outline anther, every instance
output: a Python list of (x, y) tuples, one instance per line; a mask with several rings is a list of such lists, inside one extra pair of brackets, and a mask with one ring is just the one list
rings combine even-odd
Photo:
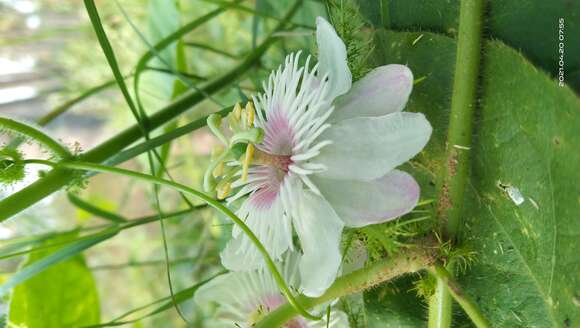
[(235, 104), (233, 111), (234, 117), (238, 122), (241, 119), (242, 109), (240, 104), (238, 103)]
[(248, 175), (249, 167), (253, 159), (254, 153), (254, 145), (250, 143), (247, 146), (244, 161), (243, 160), (242, 174), (241, 178), (243, 182), (246, 182), (247, 180)]
[(247, 125), (248, 127), (252, 127), (254, 123), (255, 115), (255, 109), (252, 102), (251, 101), (247, 103), (245, 108), (246, 112)]

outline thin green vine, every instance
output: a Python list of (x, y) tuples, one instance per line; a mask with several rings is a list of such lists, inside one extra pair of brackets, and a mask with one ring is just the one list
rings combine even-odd
[[(141, 111), (144, 111), (139, 90), (140, 90), (139, 85), (141, 74), (146, 68), (148, 62), (157, 56), (159, 58), (158, 54), (161, 50), (178, 41), (181, 37), (197, 28), (210, 20), (226, 11), (227, 7), (221, 7), (216, 9), (185, 25), (174, 32), (167, 37), (151, 47), (139, 60), (135, 69), (135, 75), (133, 81), (133, 86), (137, 105)], [(235, 3), (241, 2), (239, 0)], [(172, 69), (169, 66), (168, 69)], [(199, 92), (203, 92), (198, 90), (197, 90)]]
[[(84, 0), (85, 6), (100, 45), (125, 100), (138, 124), (141, 131), (146, 141), (150, 140), (149, 130), (147, 126), (147, 116), (142, 106), (136, 107), (130, 95), (119, 67), (115, 54), (102, 25), (98, 11), (93, 0)], [(166, 260), (166, 270), (168, 283), (170, 294), (176, 310), (180, 317), (187, 323), (189, 323), (187, 319), (183, 314), (176, 301), (174, 295), (174, 290), (170, 271), (168, 247), (165, 235), (165, 230), (164, 219), (159, 220), (162, 236), (164, 253)], [(154, 155), (158, 162), (162, 172), (166, 172), (171, 179), (171, 177), (165, 167), (164, 163), (156, 149), (152, 149), (147, 152), (147, 157), (151, 174), (155, 176), (155, 168)], [(160, 217), (163, 217), (158, 194), (159, 194), (158, 185), (154, 186), (155, 207)], [(117, 3), (119, 8), (128, 22), (138, 34), (139, 32), (134, 25), (122, 7)], [(181, 196), (189, 206), (194, 207), (184, 195)], [(135, 79), (138, 79), (136, 74)], [(136, 94), (139, 91), (135, 90)]]
[(53, 109), (48, 113), (37, 120), (36, 123), (40, 126), (45, 126), (67, 111), (75, 105), (92, 96), (114, 85), (116, 81), (114, 79), (105, 82), (89, 89), (84, 92), (78, 96), (71, 99), (58, 106)]
[[(55, 169), (36, 182), (14, 194), (7, 197), (0, 202), (0, 223), (47, 196), (60, 189), (71, 181), (75, 176), (71, 170), (63, 169)], [(297, 0), (290, 8), (270, 35), (240, 63), (230, 71), (203, 86), (202, 89), (209, 94), (213, 93), (234, 82), (237, 78), (255, 65), (270, 46), (279, 38), (275, 34), (285, 28), (300, 6), (303, 1)], [(98, 146), (80, 156), (80, 160), (97, 163), (105, 161), (142, 137), (139, 126), (135, 124)], [(189, 109), (204, 100), (204, 95), (196, 91), (189, 91), (150, 117), (148, 126), (150, 130), (156, 129)]]
[(294, 296), (277, 268), (275, 263), (266, 249), (249, 227), (234, 213), (220, 202), (210, 197), (204, 193), (173, 181), (167, 180), (154, 176), (120, 168), (91, 163), (77, 161), (73, 162), (69, 162), (63, 161), (58, 163), (45, 160), (36, 160), (28, 159), (25, 163), (46, 165), (51, 167), (55, 167), (65, 168), (71, 170), (94, 171), (125, 176), (138, 180), (151, 183), (156, 185), (168, 187), (199, 199), (228, 217), (236, 224), (240, 227), (243, 232), (247, 235), (262, 255), (268, 268), (272, 274), (280, 289), (294, 309), (303, 316), (311, 320), (319, 320), (322, 318), (311, 314), (303, 308)]

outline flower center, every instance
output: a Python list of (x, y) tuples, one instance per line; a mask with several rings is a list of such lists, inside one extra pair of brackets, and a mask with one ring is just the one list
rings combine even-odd
[(289, 167), (293, 162), (290, 155), (282, 155), (270, 154), (266, 152), (256, 149), (254, 155), (254, 163), (269, 166), (280, 170), (284, 172), (284, 173), (288, 173)]

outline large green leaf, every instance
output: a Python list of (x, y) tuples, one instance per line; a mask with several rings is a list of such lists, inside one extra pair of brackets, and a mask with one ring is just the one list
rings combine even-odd
[[(11, 296), (8, 322), (16, 327), (39, 328), (59, 328), (78, 327), (98, 323), (100, 319), (100, 306), (94, 278), (86, 265), (82, 255), (77, 255), (65, 261), (50, 267), (16, 287)], [(54, 250), (48, 250), (32, 253), (24, 265), (28, 266), (50, 255)], [(49, 242), (54, 243), (55, 239)]]
[[(527, 58), (553, 76), (558, 76), (559, 48), (559, 20), (564, 18), (565, 74), (565, 81), (580, 93), (580, 2), (565, 0), (521, 0), (517, 1), (489, 0), (487, 5), (486, 36), (490, 39), (498, 39), (510, 46), (521, 51)], [(362, 9), (373, 25), (388, 27), (396, 30), (427, 31), (435, 31), (453, 36), (457, 34), (460, 1), (438, 0), (358, 0)]]
[[(508, 327), (550, 326), (555, 327), (580, 326), (580, 257), (580, 231), (579, 182), (580, 143), (577, 137), (580, 126), (580, 100), (567, 88), (562, 88), (534, 68), (517, 53), (498, 43), (488, 44), (484, 75), (490, 77), (483, 82), (483, 97), (474, 154), (472, 182), (473, 197), (466, 207), (466, 214), (469, 242), (479, 253), (480, 261), (465, 278), (465, 283), (480, 300), (484, 311), (488, 311), (497, 325)], [(525, 201), (519, 206), (497, 185), (501, 183), (520, 189)]]
[[(580, 325), (580, 262), (577, 255), (580, 251), (577, 240), (580, 236), (578, 170), (580, 142), (575, 137), (580, 127), (580, 100), (568, 87), (561, 87), (543, 71), (537, 69), (519, 53), (499, 41), (486, 42), (482, 70), (480, 99), (475, 126), (475, 139), (471, 149), (472, 161), (472, 176), (467, 189), (466, 220), (463, 233), (467, 244), (478, 253), (478, 262), (461, 279), (464, 289), (476, 300), (495, 327), (574, 327)], [(377, 32), (377, 64), (396, 63), (407, 63), (417, 78), (426, 77), (413, 91), (408, 110), (425, 112), (434, 127), (434, 135), (428, 147), (417, 159), (418, 174), (427, 171), (433, 180), (440, 174), (448, 119), (452, 77), (455, 59), (455, 40), (441, 35), (426, 33), (417, 41), (421, 33)], [(369, 294), (369, 318), (384, 317), (383, 325), (394, 319), (378, 314), (394, 306), (390, 300), (373, 305)], [(520, 190), (526, 200), (519, 207), (506, 191), (514, 192)], [(436, 191), (426, 181), (422, 181), (424, 193), (431, 194)], [(417, 313), (421, 313), (421, 306), (417, 303)], [(407, 318), (405, 322), (412, 322), (414, 318)]]

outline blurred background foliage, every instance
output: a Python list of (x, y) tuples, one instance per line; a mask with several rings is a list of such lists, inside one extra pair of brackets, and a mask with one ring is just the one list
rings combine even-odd
[[(58, 106), (92, 88), (112, 80), (111, 70), (100, 48), (82, 2), (75, 0), (1, 0), (0, 5), (0, 115), (34, 122)], [(169, 295), (161, 235), (158, 222), (129, 229), (85, 252), (84, 257), (77, 257), (49, 269), (16, 289), (21, 306), (10, 306), (10, 319), (14, 324), (25, 323), (30, 327), (58, 327), (105, 322), (125, 312)], [(226, 71), (259, 44), (287, 10), (292, 1), (257, 1), (241, 1), (242, 8), (230, 8), (180, 39), (185, 66), (179, 73), (195, 86)], [(223, 5), (221, 1), (175, 0), (95, 1), (102, 21), (123, 73), (130, 75), (142, 54), (154, 44), (180, 27)], [(165, 220), (174, 291), (182, 290), (220, 270), (219, 251), (229, 234), (230, 225), (210, 211), (203, 210)], [(72, 148), (90, 149), (118, 131), (135, 123), (117, 87), (113, 85), (78, 104), (46, 126), (46, 130)], [(287, 52), (297, 49), (312, 49), (314, 16), (325, 15), (325, 6), (316, 2), (307, 2), (294, 18), (295, 27), (282, 35), (282, 39), (263, 56), (258, 66), (232, 87), (218, 93), (178, 119), (179, 126), (192, 121), (211, 111), (231, 105), (261, 89), (261, 81), (280, 63)], [(0, 248), (7, 253), (19, 242), (25, 242), (32, 236), (78, 228), (84, 230), (111, 223), (72, 205), (65, 192), (60, 192), (0, 225)], [(101, 175), (91, 179), (91, 183), (76, 196), (92, 205), (127, 219), (138, 218), (155, 214), (153, 191), (150, 186), (123, 178)], [(199, 189), (204, 169), (215, 141), (205, 128), (172, 142), (166, 165), (174, 179)], [(143, 74), (140, 86), (144, 107), (151, 113), (169, 102), (176, 77), (173, 71), (177, 68), (176, 45), (160, 54), (174, 67), (170, 70), (157, 58), (148, 64), (154, 69)], [(135, 323), (133, 327), (178, 327), (186, 325), (173, 309)], [(173, 192), (161, 190), (160, 197), (163, 211), (171, 212), (185, 208), (182, 199)], [(1, 281), (5, 281), (27, 257), (17, 256), (0, 261)], [(179, 305), (187, 317), (200, 327), (205, 314), (189, 301)], [(146, 156), (127, 162), (126, 167), (147, 171)], [(0, 192), (1, 198), (35, 180), (33, 171), (27, 181)], [(0, 311), (5, 320), (9, 309), (5, 296)], [(86, 311), (87, 302), (100, 303), (100, 320), (99, 307)], [(34, 313), (35, 303), (43, 302), (42, 311)], [(25, 321), (26, 316), (36, 317), (37, 321)], [(34, 145), (23, 145), (33, 153)], [(140, 33), (150, 45), (140, 38)]]

